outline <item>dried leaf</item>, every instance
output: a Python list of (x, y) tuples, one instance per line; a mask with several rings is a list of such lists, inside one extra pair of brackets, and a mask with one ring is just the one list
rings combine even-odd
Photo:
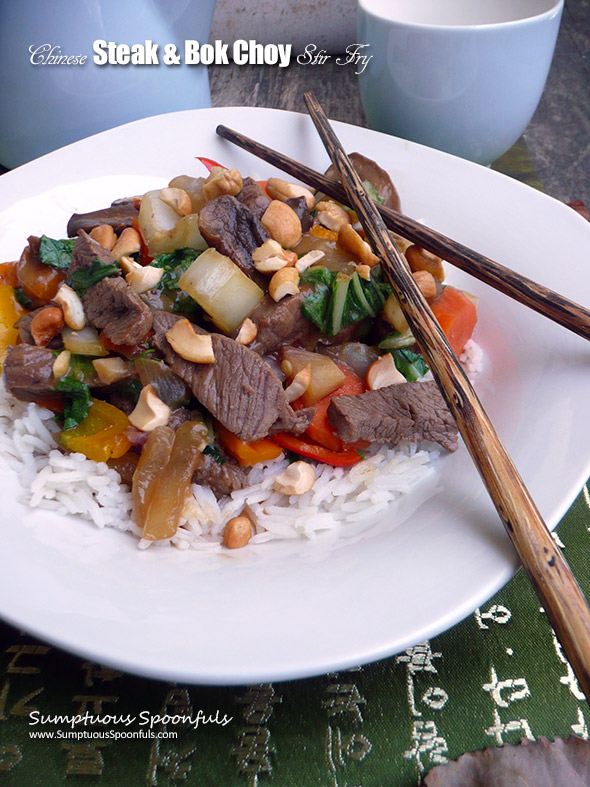
[(566, 740), (558, 738), (552, 743), (541, 737), (535, 743), (525, 739), (518, 745), (505, 744), (501, 747), (490, 747), (480, 751), (464, 754), (453, 762), (435, 767), (428, 773), (423, 782), (424, 787), (508, 787), (587, 787), (590, 783), (590, 742), (573, 736)]

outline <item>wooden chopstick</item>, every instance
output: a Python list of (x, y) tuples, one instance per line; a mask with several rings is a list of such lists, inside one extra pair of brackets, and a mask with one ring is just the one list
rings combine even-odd
[(315, 97), (307, 92), (305, 98), (310, 114), (330, 157), (340, 174), (351, 204), (357, 214), (371, 244), (380, 256), (383, 268), (399, 300), (405, 316), (428, 362), (490, 496), (587, 698), (590, 699), (590, 608), (565, 559), (557, 546), (478, 398), (427, 303), (406, 266), (386, 227)]
[[(586, 339), (590, 339), (590, 311), (580, 305), (454, 240), (396, 211), (375, 203), (387, 227), (407, 239), (428, 250), (462, 270)], [(346, 192), (342, 186), (310, 168), (226, 126), (219, 125), (216, 130), (220, 136), (344, 204), (350, 204)]]

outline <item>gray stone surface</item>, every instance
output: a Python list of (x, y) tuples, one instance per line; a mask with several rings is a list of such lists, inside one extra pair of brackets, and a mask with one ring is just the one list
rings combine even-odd
[(539, 106), (524, 136), (545, 189), (551, 195), (563, 201), (582, 199), (590, 206), (590, 0), (567, 0), (563, 16), (555, 54), (545, 91)]

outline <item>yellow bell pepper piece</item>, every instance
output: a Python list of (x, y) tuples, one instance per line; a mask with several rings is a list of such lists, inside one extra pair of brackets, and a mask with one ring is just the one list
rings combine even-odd
[(15, 300), (13, 287), (7, 284), (0, 284), (0, 371), (1, 369), (1, 364), (4, 360), (8, 347), (15, 344), (18, 336), (18, 329), (14, 327), (14, 323), (25, 313), (25, 309)]
[(309, 234), (314, 237), (333, 241), (337, 241), (338, 237), (338, 233), (328, 229), (318, 224), (316, 224), (310, 229)]
[(130, 448), (132, 444), (123, 432), (131, 424), (126, 414), (112, 405), (100, 400), (92, 399), (88, 415), (74, 428), (63, 431), (61, 435), (61, 443), (72, 452), (78, 452), (95, 461), (104, 462), (111, 458), (118, 458), (124, 455)]

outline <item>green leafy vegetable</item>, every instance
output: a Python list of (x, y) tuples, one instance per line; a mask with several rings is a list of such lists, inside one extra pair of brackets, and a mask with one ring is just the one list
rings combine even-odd
[(369, 197), (374, 201), (379, 202), (377, 203), (382, 204), (386, 201), (383, 197), (379, 195), (371, 182), (365, 179), (362, 183)]
[(391, 333), (379, 343), (378, 348), (382, 350), (386, 350), (399, 349), (412, 346), (417, 342), (409, 328), (403, 333), (396, 331)]
[(65, 282), (76, 291), (81, 298), (89, 288), (104, 278), (112, 275), (118, 273), (120, 269), (118, 264), (104, 264), (100, 262), (98, 258), (95, 258), (90, 268), (77, 270)]
[(68, 373), (68, 378), (84, 383), (96, 379), (96, 371), (89, 357), (75, 354), (70, 355), (70, 369)]
[(377, 265), (372, 271), (370, 280), (363, 279), (356, 272), (351, 275), (331, 271), (323, 267), (313, 268), (305, 272), (301, 278), (302, 282), (311, 285), (310, 291), (305, 297), (301, 313), (326, 335), (336, 335), (349, 325), (369, 317), (374, 318), (382, 308), (387, 294), (392, 291), (389, 286), (380, 281), (380, 272)]
[(347, 306), (349, 285), (350, 285), (350, 276), (339, 272), (333, 282), (330, 303), (328, 308), (327, 323), (328, 333), (331, 335), (336, 335), (343, 329), (346, 317), (345, 312), (345, 307)]
[(156, 267), (163, 268), (164, 272), (157, 288), (166, 294), (172, 302), (172, 312), (182, 314), (191, 314), (200, 308), (190, 296), (179, 289), (178, 281), (202, 251), (190, 248), (181, 248), (172, 253), (158, 255), (151, 264)]
[(18, 303), (26, 309), (34, 309), (34, 303), (32, 299), (25, 293), (22, 286), (14, 287), (14, 296)]
[(304, 316), (323, 332), (326, 333), (326, 315), (330, 299), (332, 282), (335, 278), (336, 274), (323, 267), (318, 267), (307, 270), (301, 277), (301, 281), (312, 285), (309, 293), (305, 297), (302, 306), (302, 312)]
[(60, 392), (65, 394), (64, 405), (64, 422), (63, 426), (64, 430), (73, 428), (79, 424), (88, 414), (90, 406), (90, 389), (86, 384), (69, 376), (60, 379), (55, 387), (56, 391)]
[(39, 258), (42, 263), (57, 269), (63, 270), (68, 268), (71, 262), (72, 255), (75, 239), (64, 239), (60, 240), (52, 239), (43, 234), (40, 239), (40, 243)]
[(422, 377), (428, 372), (428, 368), (422, 355), (417, 354), (406, 348), (396, 349), (390, 351), (393, 356), (396, 367), (408, 382), (413, 382)]
[(156, 256), (152, 264), (155, 267), (162, 268), (164, 272), (158, 285), (158, 289), (163, 290), (174, 290), (178, 289), (178, 282), (180, 278), (186, 271), (192, 263), (201, 253), (200, 251), (190, 248), (177, 249), (174, 253), (163, 254)]

